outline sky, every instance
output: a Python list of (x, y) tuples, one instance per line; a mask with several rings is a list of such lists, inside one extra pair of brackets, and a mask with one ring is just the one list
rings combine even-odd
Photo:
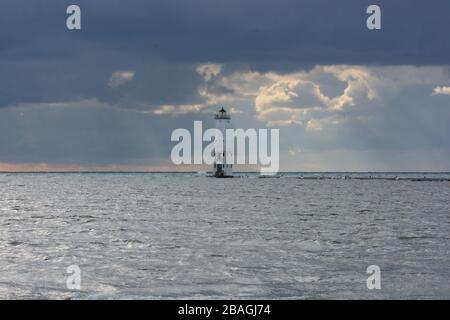
[[(98, 0), (94, 1), (76, 0), (2, 0), (0, 6), (0, 171), (93, 170), (184, 171), (191, 167), (174, 167), (169, 157), (174, 143), (170, 141), (171, 132), (178, 127), (192, 130), (194, 120), (204, 120), (204, 127), (214, 127), (213, 114), (222, 106), (229, 111), (235, 128), (280, 128), (280, 166), (282, 171), (450, 171), (450, 8), (449, 0), (391, 0), (387, 1), (367, 0), (326, 1), (322, 0)], [(66, 25), (66, 9), (72, 3), (81, 7), (81, 30), (67, 30)], [(371, 3), (381, 6), (381, 30), (368, 30), (366, 9)]]

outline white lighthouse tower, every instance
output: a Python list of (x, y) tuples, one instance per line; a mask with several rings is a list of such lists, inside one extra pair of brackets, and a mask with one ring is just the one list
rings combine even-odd
[(222, 107), (215, 116), (216, 123), (216, 127), (222, 134), (223, 142), (221, 147), (217, 146), (214, 153), (215, 158), (213, 170), (214, 176), (220, 178), (232, 177), (232, 171), (233, 167), (232, 162), (234, 161), (228, 161), (231, 163), (227, 163), (226, 144), (226, 130), (230, 125), (231, 116), (227, 114), (226, 110)]

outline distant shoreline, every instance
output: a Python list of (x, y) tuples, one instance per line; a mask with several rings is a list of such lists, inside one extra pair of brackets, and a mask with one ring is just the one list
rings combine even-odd
[[(316, 180), (368, 180), (400, 181), (445, 182), (450, 182), (450, 172), (282, 172), (272, 175), (262, 175), (258, 172), (238, 172), (233, 175), (234, 178), (238, 178), (283, 179)], [(209, 173), (204, 171), (198, 172), (194, 171), (188, 172), (168, 172), (156, 171), (152, 172), (146, 171), (35, 171), (15, 172), (1, 171), (0, 175), (91, 175), (145, 175), (197, 177), (212, 177)]]
[[(17, 173), (28, 173), (61, 174), (182, 174), (198, 174), (200, 171), (87, 171), (82, 170), (78, 171), (0, 171), (0, 174)], [(298, 174), (304, 174), (308, 175), (317, 174), (332, 174), (334, 175), (339, 174), (343, 175), (344, 174), (375, 174), (373, 175), (388, 174), (392, 175), (396, 174), (398, 175), (415, 174), (428, 174), (432, 175), (441, 174), (446, 174), (450, 175), (450, 171), (285, 171), (281, 172), (281, 171), (277, 173), (277, 175)], [(235, 172), (236, 175), (255, 174), (260, 176), (260, 172), (256, 171), (247, 171), (245, 172)]]

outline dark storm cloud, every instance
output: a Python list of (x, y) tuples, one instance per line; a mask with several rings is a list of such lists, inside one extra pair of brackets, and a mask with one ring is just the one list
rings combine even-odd
[[(446, 41), (450, 27), (450, 1), (378, 1), (350, 0), (346, 1), (299, 0), (188, 0), (141, 1), (135, 0), (58, 1), (44, 0), (29, 1), (21, 0), (1, 2), (0, 37), (0, 107), (26, 102), (61, 101), (95, 97), (109, 102), (134, 104), (177, 103), (185, 99), (184, 103), (196, 103), (195, 87), (199, 80), (194, 67), (197, 63), (210, 61), (221, 63), (247, 65), (253, 70), (286, 72), (319, 64), (448, 64), (450, 55), (450, 42)], [(108, 89), (107, 82), (113, 71), (127, 69), (137, 70), (135, 83), (130, 83), (127, 94)], [(82, 7), (82, 31), (68, 31), (65, 26), (66, 7), (74, 2)], [(367, 5), (378, 2), (382, 8), (382, 31), (369, 31), (365, 26)]]
[[(190, 0), (132, 1), (114, 0), (110, 1), (78, 1), (84, 12), (82, 38), (106, 49), (132, 52), (139, 55), (150, 55), (177, 62), (196, 62), (208, 60), (224, 62), (245, 62), (257, 68), (270, 69), (289, 62), (295, 66), (344, 63), (379, 64), (441, 64), (448, 61), (449, 44), (445, 42), (450, 25), (449, 19), (450, 3), (444, 0), (420, 1), (390, 1), (356, 0), (339, 1), (319, 0), (227, 0)], [(382, 7), (382, 31), (368, 31), (365, 25), (367, 6), (375, 3)], [(53, 10), (47, 9), (52, 16), (58, 13), (57, 7), (63, 7), (64, 1), (54, 4), (47, 4), (46, 8), (53, 6)], [(53, 24), (59, 19), (49, 19)], [(39, 14), (33, 18), (39, 19)]]

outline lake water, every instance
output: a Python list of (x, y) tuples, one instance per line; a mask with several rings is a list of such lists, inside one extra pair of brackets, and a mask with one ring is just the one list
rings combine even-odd
[[(448, 174), (433, 175), (419, 174), (287, 174), (278, 178), (260, 179), (255, 175), (233, 179), (216, 179), (194, 174), (12, 174), (2, 173), (0, 179), (0, 298), (115, 299), (205, 298), (332, 299), (429, 298), (450, 299), (450, 183)], [(378, 265), (381, 271), (381, 290), (368, 290), (366, 284), (368, 265)], [(77, 265), (82, 273), (80, 290), (67, 288), (67, 267)], [(425, 175), (442, 181), (416, 181)]]

